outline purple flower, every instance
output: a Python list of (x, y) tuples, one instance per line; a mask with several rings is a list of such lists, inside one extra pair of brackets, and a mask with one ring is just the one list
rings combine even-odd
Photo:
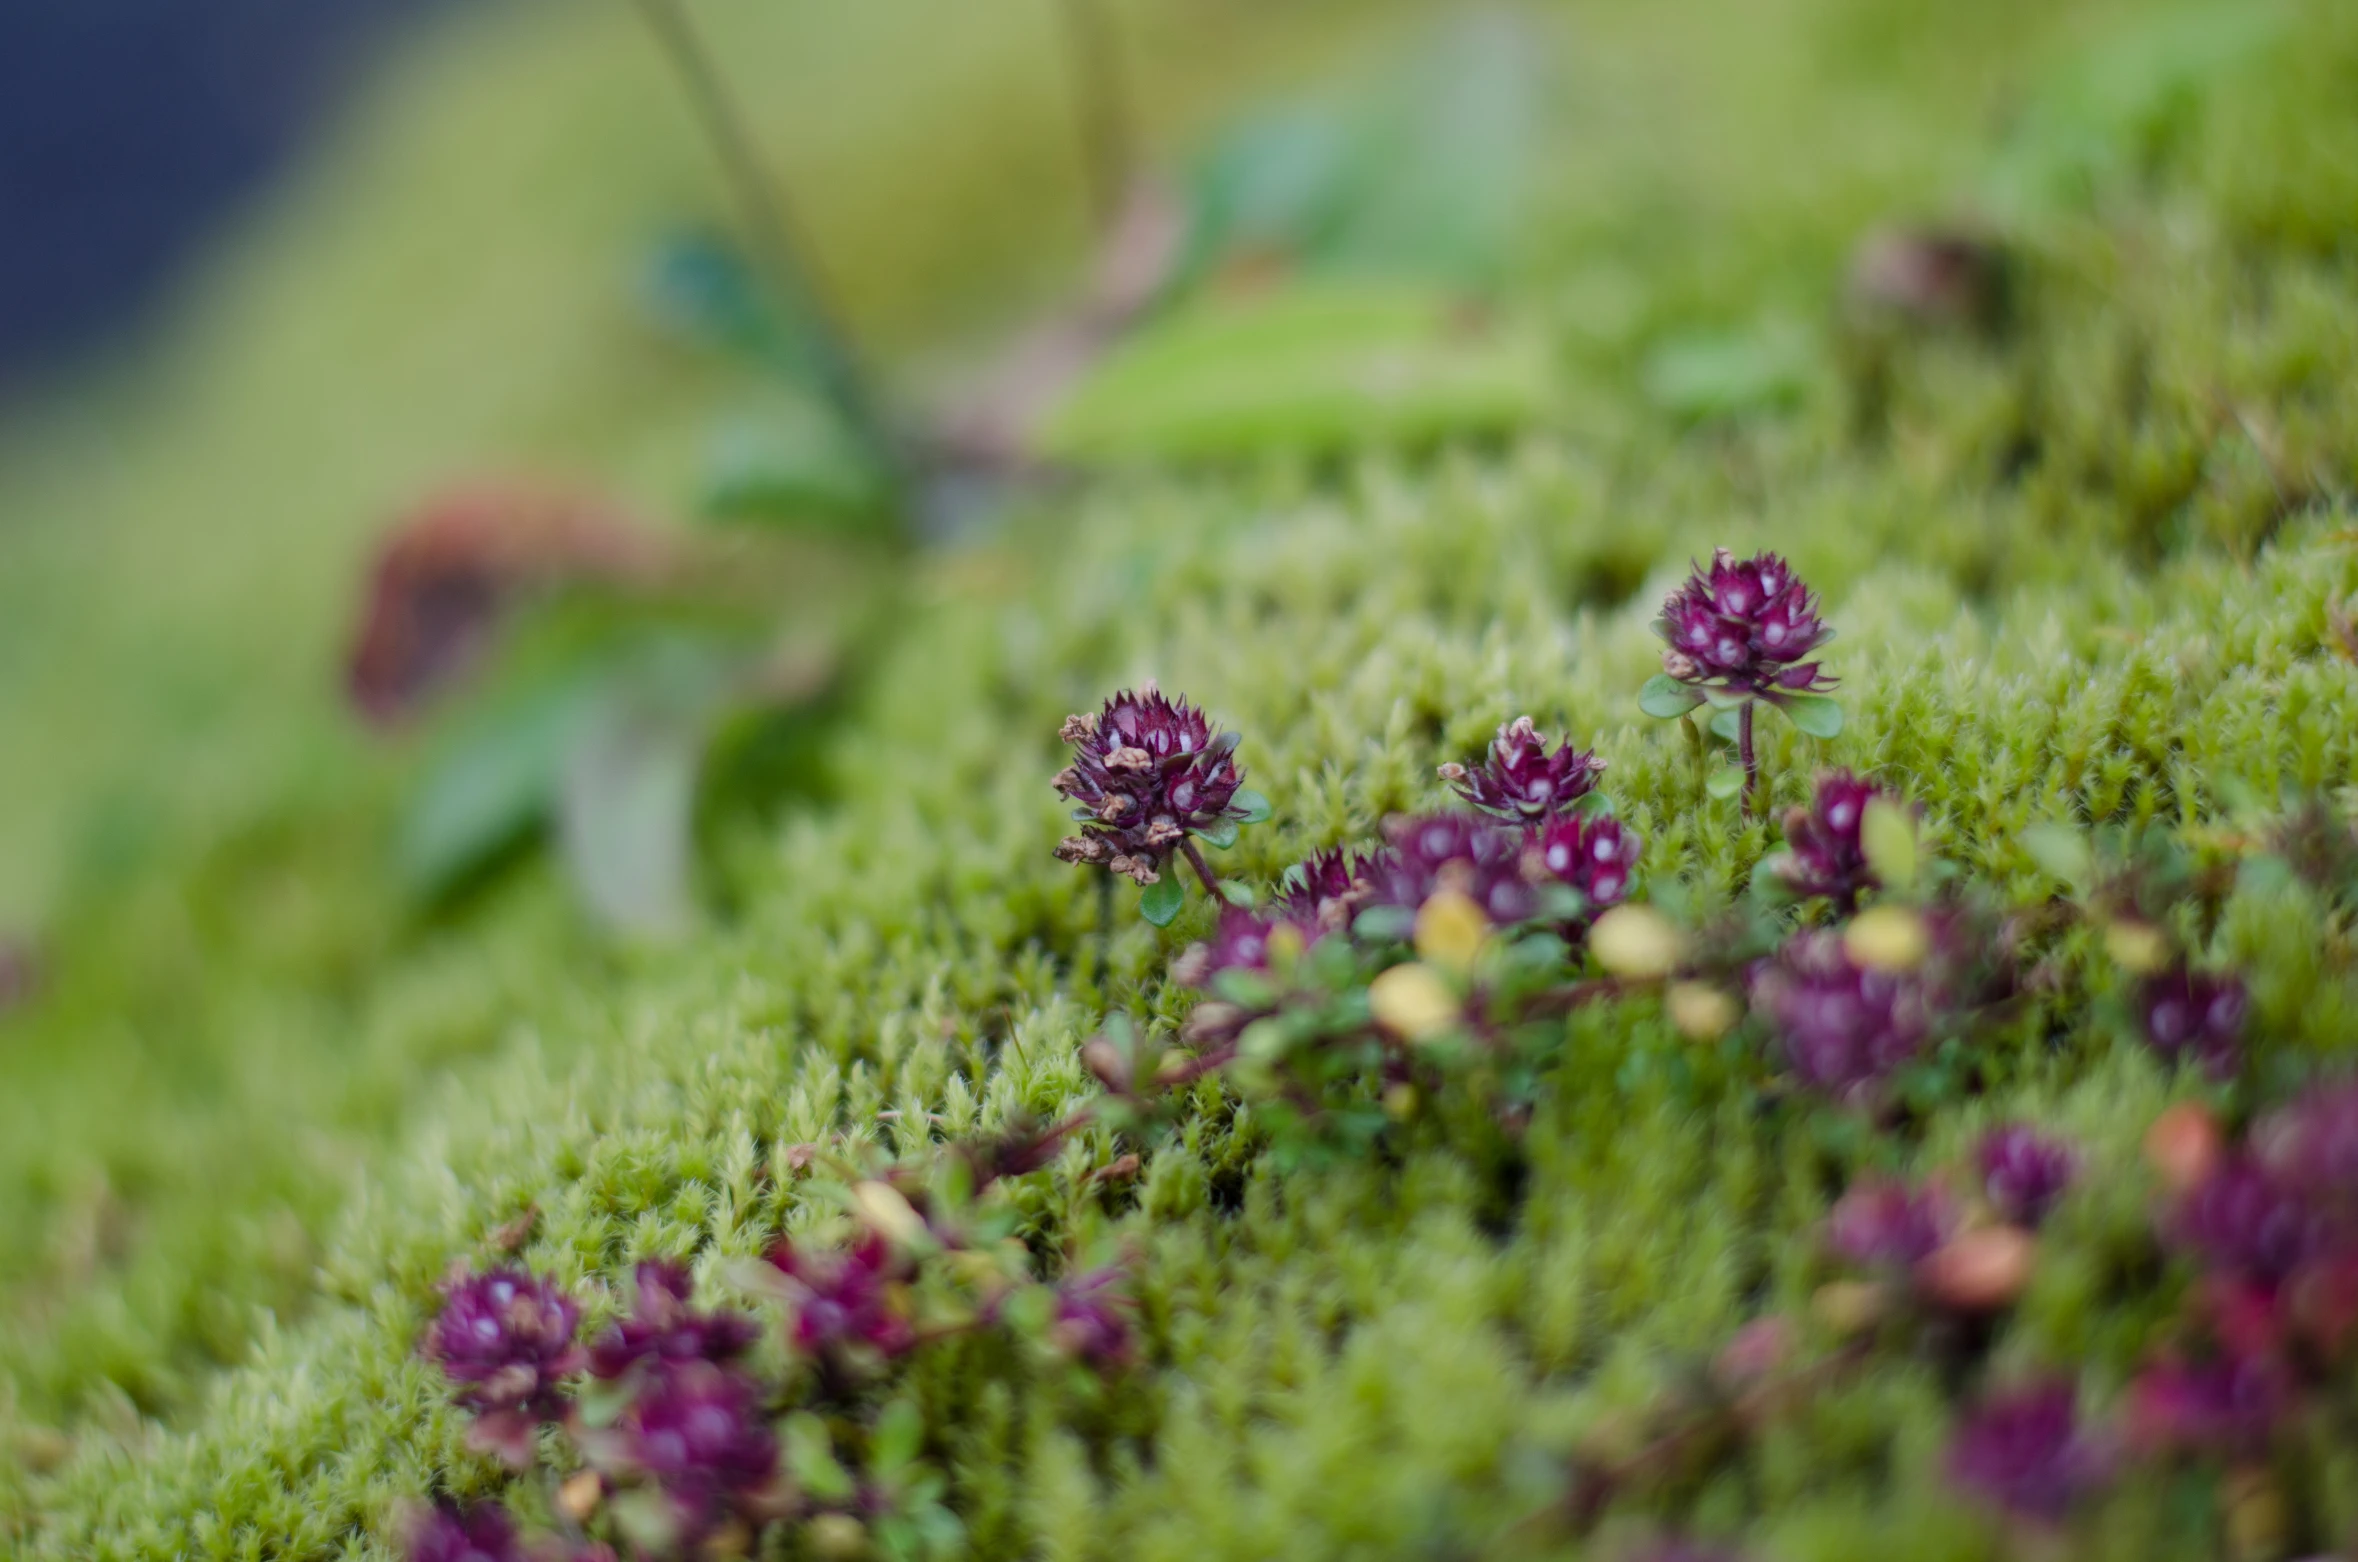
[(1610, 815), (1564, 814), (1536, 828), (1530, 836), (1524, 870), (1528, 878), (1552, 877), (1580, 893), (1591, 915), (1619, 903), (1628, 893), (1634, 868), (1642, 853), (1641, 837)]
[(2166, 1230), (2174, 1243), (2211, 1266), (2239, 1279), (2272, 1289), (2332, 1246), (2332, 1224), (2255, 1161), (2241, 1156), (2226, 1159), (2178, 1203)]
[(511, 1518), (501, 1505), (490, 1501), (460, 1509), (441, 1504), (415, 1513), (407, 1526), (405, 1545), (410, 1562), (524, 1562), (525, 1552), (519, 1544)]
[(1366, 894), (1362, 880), (1368, 865), (1362, 854), (1339, 846), (1315, 854), (1288, 870), (1281, 887), (1279, 906), (1282, 916), (1309, 930), (1328, 932), (1346, 929)]
[(1138, 693), (1120, 692), (1099, 713), (1069, 716), (1059, 734), (1075, 750), (1074, 762), (1051, 783), (1060, 795), (1077, 805), (1073, 817), (1083, 823), (1083, 833), (1064, 839), (1056, 855), (1066, 861), (1102, 865), (1143, 885), (1157, 882), (1159, 865), (1193, 832), (1247, 817), (1233, 802), (1244, 774), (1231, 757), (1239, 739), (1235, 733), (1214, 733), (1203, 713), (1182, 700), (1174, 702), (1149, 685)]
[(2078, 1425), (2076, 1386), (2067, 1381), (2049, 1381), (1989, 1396), (1963, 1419), (1952, 1435), (1948, 1458), (1949, 1478), (1962, 1489), (2021, 1517), (2048, 1522), (2060, 1521), (2078, 1501), (2103, 1483), (2111, 1469), (2110, 1451)]
[(1535, 823), (1562, 812), (1593, 790), (1604, 764), (1593, 752), (1575, 749), (1568, 739), (1552, 753), (1528, 715), (1499, 728), (1486, 758), (1472, 767), (1454, 763), (1441, 766), (1440, 772), (1474, 808), (1512, 821)]
[(1473, 815), (1438, 814), (1390, 820), (1385, 827), (1392, 845), (1369, 864), (1364, 876), (1373, 902), (1414, 911), (1437, 891), (1448, 888), (1473, 900), (1494, 924), (1507, 925), (1528, 920), (1538, 910), (1538, 894), (1522, 874), (1524, 832)]
[(1944, 1191), (1933, 1185), (1918, 1191), (1891, 1180), (1864, 1179), (1846, 1191), (1829, 1215), (1826, 1238), (1832, 1251), (1862, 1268), (1908, 1270), (1939, 1248), (1956, 1225), (1955, 1212)]
[(1810, 808), (1790, 810), (1784, 822), (1786, 853), (1774, 860), (1774, 871), (1791, 893), (1800, 898), (1827, 898), (1847, 912), (1863, 890), (1879, 886), (1866, 860), (1862, 839), (1862, 826), (1868, 804), (1879, 797), (1889, 799), (1890, 794), (1844, 769), (1819, 776)]
[(1774, 959), (1755, 966), (1751, 982), (1752, 1003), (1782, 1040), (1787, 1057), (1797, 1075), (1816, 1088), (1840, 1094), (1877, 1081), (1922, 1050), (1931, 1029), (1933, 1003), (1920, 975), (1860, 967), (1851, 961), (1838, 934), (1815, 929), (1795, 934)]
[(2019, 1124), (1994, 1129), (1977, 1146), (1976, 1159), (1991, 1204), (2007, 1221), (2033, 1228), (2041, 1223), (2076, 1175), (2078, 1157), (2070, 1146)]
[(725, 1362), (743, 1353), (757, 1339), (758, 1327), (751, 1318), (731, 1313), (701, 1313), (691, 1309), (692, 1281), (684, 1265), (654, 1260), (636, 1268), (636, 1301), (633, 1313), (610, 1328), (590, 1349), (590, 1372), (602, 1379), (617, 1378), (641, 1361), (674, 1364), (687, 1361)]
[(2322, 1203), (2358, 1213), (2358, 1082), (2345, 1082), (2315, 1089), (2299, 1101), (2269, 1114), (2256, 1126), (2253, 1137), (2265, 1162), (2285, 1184)]
[(915, 1328), (899, 1295), (904, 1263), (884, 1236), (871, 1232), (848, 1252), (785, 1244), (770, 1259), (789, 1278), (797, 1291), (793, 1337), (797, 1349), (814, 1356), (836, 1354), (848, 1348), (870, 1351), (892, 1358), (915, 1344)]
[(1816, 599), (1780, 557), (1765, 553), (1739, 563), (1728, 549), (1717, 549), (1709, 570), (1695, 569), (1686, 584), (1667, 598), (1655, 628), (1667, 645), (1662, 666), (1678, 682), (1742, 693), (1807, 692), (1833, 687), (1815, 663), (1801, 660), (1832, 637), (1818, 616)]
[(1057, 1289), (1050, 1339), (1064, 1354), (1103, 1371), (1128, 1366), (1135, 1356), (1135, 1344), (1129, 1321), (1132, 1303), (1120, 1288), (1124, 1275), (1118, 1267), (1108, 1267), (1065, 1280)]
[(688, 1361), (657, 1373), (629, 1404), (617, 1424), (628, 1463), (656, 1483), (678, 1508), (685, 1538), (702, 1536), (769, 1486), (776, 1474), (778, 1446), (764, 1411), (760, 1388), (741, 1374), (701, 1361)]
[(2139, 1447), (2153, 1451), (2185, 1451), (2247, 1456), (2263, 1452), (2290, 1403), (2290, 1390), (2282, 1368), (2267, 1356), (2224, 1357), (2200, 1364), (2167, 1362), (2144, 1369), (2131, 1386), (2128, 1411), (2131, 1437)]
[(580, 1312), (574, 1301), (553, 1286), (517, 1269), (501, 1268), (470, 1277), (450, 1288), (444, 1307), (427, 1334), (426, 1349), (453, 1383), (462, 1386), (459, 1401), (480, 1412), (516, 1412), (533, 1419), (553, 1419), (562, 1409), (561, 1379), (580, 1369), (582, 1355), (573, 1342)]
[(2139, 994), (2138, 1011), (2145, 1037), (2159, 1055), (2174, 1063), (2191, 1057), (2215, 1078), (2231, 1077), (2240, 1063), (2248, 1000), (2243, 984), (2233, 976), (2200, 974), (2182, 968), (2148, 979)]

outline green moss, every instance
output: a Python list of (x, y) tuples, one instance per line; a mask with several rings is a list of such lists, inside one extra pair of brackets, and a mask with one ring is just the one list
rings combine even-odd
[[(378, 855), (403, 778), (342, 732), (323, 692), (337, 600), (371, 508), (446, 462), (597, 450), (599, 474), (642, 495), (683, 492), (696, 415), (724, 386), (617, 325), (599, 269), (702, 175), (649, 66), (609, 24), (523, 14), (459, 33), (349, 167), (408, 203), (290, 216), (184, 350), (212, 393), (152, 425), (133, 472), (108, 473), (73, 431), (25, 482), (46, 496), (12, 549), (5, 648), (86, 647), (73, 680), (7, 671), (12, 735), (87, 703), (99, 739), (11, 786), (18, 831), (56, 830), (69, 794), (101, 798), (56, 905), (57, 991), (7, 1028), (0, 1240), (35, 1259), (0, 1295), (15, 1421), (71, 1435), (62, 1464), (0, 1466), (15, 1543), (54, 1556), (373, 1555), (401, 1495), (497, 1489), (412, 1346), (439, 1274), (529, 1205), (532, 1265), (589, 1288), (645, 1253), (695, 1254), (706, 1273), (801, 1223), (785, 1151), (833, 1132), (911, 1149), (930, 1111), (947, 1134), (1069, 1107), (1093, 1089), (1075, 1051), (1109, 1004), (1172, 1017), (1162, 965), (1209, 917), (1199, 903), (1161, 935), (1125, 915), (1107, 984), (1088, 976), (1093, 886), (1050, 859), (1057, 719), (1150, 674), (1247, 734), (1243, 758), (1278, 811), (1231, 859), (1256, 876), (1442, 794), (1432, 772), (1521, 710), (1596, 739), (1653, 872), (1706, 904), (1740, 894), (1769, 837), (1703, 795), (1688, 751), (1634, 708), (1660, 591), (1712, 544), (1777, 546), (1826, 590), (1849, 727), (1826, 746), (1770, 722), (1765, 757), (1781, 804), (1822, 758), (1873, 771), (1922, 802), (1937, 851), (2025, 900), (2048, 889), (2019, 836), (2034, 821), (2185, 826), (2358, 781), (2358, 669), (2332, 647), (2327, 611), (2358, 586), (2345, 497), (2358, 440), (2358, 219), (2346, 198), (2358, 22), (2321, 0), (2148, 100), (2126, 90), (2071, 101), (2081, 182), (2016, 218), (2024, 313), (2005, 342), (1904, 345), (1866, 427), (1824, 328), (1791, 407), (1699, 425), (1650, 408), (1639, 390), (1661, 343), (1824, 316), (1849, 243), (1870, 222), (1962, 203), (2003, 167), (1987, 114), (2090, 60), (2156, 51), (2138, 7), (1981, 7), (1898, 29), (1865, 0), (1574, 8), (1544, 224), (1512, 291), (1552, 335), (1568, 399), (1547, 427), (1481, 450), (1108, 483), (923, 566), (906, 619), (828, 744), (831, 800), (719, 842), (739, 914), (668, 951), (601, 949), (533, 872), (432, 929), (401, 921)], [(1390, 1162), (1279, 1168), (1253, 1114), (1200, 1085), (1197, 1114), (1127, 1200), (1084, 1180), (1113, 1148), (1085, 1134), (1024, 1195), (1043, 1236), (1133, 1239), (1156, 1371), (1099, 1406), (1056, 1377), (930, 1356), (909, 1377), (979, 1554), (1294, 1556), (1533, 1548), (1566, 1450), (1617, 1436), (1748, 1316), (1807, 1308), (1825, 1202), (1861, 1162), (1931, 1170), (2002, 1113), (2064, 1127), (2112, 1174), (2070, 1205), (2000, 1360), (2080, 1363), (2109, 1392), (2158, 1326), (2165, 1297), (2119, 1280), (2145, 1218), (2134, 1147), (2158, 1105), (2199, 1086), (2163, 1076), (2089, 1000), (2057, 995), (1985, 1037), (1989, 1095), (1943, 1106), (1913, 1148), (1755, 1110), (1746, 1084), (1639, 1001), (1570, 1022), (1509, 1204), (1444, 1123), (1410, 1130)], [(1946, 1392), (1927, 1370), (1889, 1364), (1817, 1396), (1746, 1464), (1664, 1498), (1708, 1529), (1754, 1531), (1774, 1556), (1997, 1556), (2004, 1543), (1940, 1481)], [(893, 230), (861, 170), (900, 167), (966, 104), (1040, 155), (1023, 42), (979, 29), (1007, 63), (911, 62), (969, 91), (854, 139), (844, 89), (776, 122), (832, 174), (814, 214), (895, 262), (862, 281), (861, 313), (915, 334), (958, 259), (937, 230)], [(2208, 944), (2252, 973), (2262, 1066), (2346, 1055), (2357, 993), (2346, 938), (2308, 890), (2241, 881)], [(2211, 1555), (2210, 1518), (2158, 1486), (2122, 1497), (2098, 1555)], [(322, 356), (358, 390), (304, 410), (287, 391)], [(529, 229), (497, 207), (544, 163), (554, 194)], [(2066, 943), (2075, 992), (2110, 981), (2098, 950)], [(503, 153), (431, 208), (487, 135)]]

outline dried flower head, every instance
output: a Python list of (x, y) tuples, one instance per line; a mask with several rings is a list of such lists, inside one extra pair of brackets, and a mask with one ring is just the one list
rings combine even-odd
[(2110, 1449), (2078, 1424), (2076, 1386), (2058, 1379), (1991, 1395), (1965, 1416), (1953, 1434), (1948, 1457), (1949, 1476), (1959, 1487), (2020, 1517), (2051, 1523), (2062, 1520), (2076, 1503), (2102, 1485), (2111, 1471)]
[(2231, 1077), (2240, 1065), (2248, 1001), (2243, 984), (2232, 975), (2210, 975), (2181, 968), (2150, 978), (2139, 991), (2138, 1012), (2146, 1039), (2164, 1059), (2174, 1062), (2192, 1059), (2215, 1078)]
[(1057, 792), (1075, 805), (1084, 833), (1065, 839), (1056, 850), (1062, 860), (1103, 866), (1143, 885), (1157, 882), (1161, 864), (1194, 831), (1204, 831), (1248, 816), (1233, 804), (1244, 774), (1231, 757), (1239, 735), (1213, 731), (1205, 715), (1182, 699), (1173, 702), (1150, 685), (1137, 693), (1119, 692), (1098, 713), (1069, 716), (1059, 734), (1075, 751), (1074, 761), (1053, 780)]
[(405, 1549), (410, 1562), (523, 1562), (526, 1556), (508, 1512), (495, 1501), (457, 1508), (442, 1504), (414, 1511), (405, 1527)]
[(427, 1334), (426, 1351), (460, 1389), (459, 1401), (480, 1412), (519, 1412), (537, 1419), (552, 1419), (562, 1410), (561, 1380), (580, 1369), (582, 1357), (574, 1342), (580, 1313), (577, 1304), (554, 1286), (513, 1268), (499, 1268), (469, 1277), (449, 1288), (444, 1307)]
[(1777, 1033), (1794, 1072), (1812, 1087), (1843, 1094), (1880, 1080), (1922, 1050), (1931, 1030), (1934, 1004), (1922, 972), (1869, 968), (1854, 963), (1840, 935), (1820, 929), (1795, 933), (1776, 957), (1755, 967), (1750, 985), (1753, 1005)]
[(1991, 1131), (1977, 1146), (1975, 1156), (1984, 1189), (1993, 1207), (2006, 1219), (2031, 1228), (2041, 1223), (2070, 1183), (2077, 1170), (2078, 1157), (2070, 1146), (2024, 1125), (2008, 1125)]
[(1369, 864), (1363, 877), (1372, 903), (1415, 910), (1444, 888), (1468, 898), (1492, 924), (1503, 926), (1528, 920), (1538, 910), (1539, 897), (1523, 872), (1524, 832), (1476, 816), (1440, 814), (1387, 820), (1386, 832), (1392, 844)]
[(848, 1348), (873, 1351), (887, 1357), (899, 1355), (915, 1344), (915, 1330), (901, 1292), (906, 1262), (880, 1233), (870, 1232), (848, 1251), (785, 1243), (771, 1255), (771, 1262), (792, 1281), (796, 1292), (792, 1338), (797, 1348), (810, 1356), (832, 1355)]
[(1453, 763), (1440, 766), (1440, 773), (1476, 809), (1511, 821), (1535, 823), (1562, 812), (1593, 791), (1604, 764), (1592, 751), (1577, 750), (1568, 739), (1552, 751), (1528, 715), (1500, 727), (1485, 759), (1472, 766)]
[(1879, 887), (1863, 847), (1862, 828), (1869, 802), (1891, 795), (1847, 770), (1838, 770), (1819, 776), (1810, 807), (1790, 810), (1784, 822), (1785, 853), (1773, 859), (1774, 871), (1790, 893), (1801, 898), (1827, 898), (1847, 912), (1865, 889)]
[(1642, 853), (1642, 839), (1612, 815), (1563, 814), (1530, 832), (1523, 868), (1527, 880), (1542, 881), (1551, 877), (1581, 894), (1590, 915), (1620, 903), (1630, 890), (1634, 869)]
[(1819, 617), (1817, 600), (1782, 559), (1768, 552), (1740, 562), (1725, 548), (1716, 551), (1709, 569), (1696, 568), (1682, 587), (1668, 598), (1654, 628), (1667, 645), (1662, 662), (1667, 675), (1684, 684), (1747, 694), (1816, 692), (1834, 686), (1806, 656), (1832, 637)]
[(741, 1373), (692, 1360), (657, 1373), (629, 1404), (617, 1424), (628, 1465), (655, 1483), (676, 1507), (682, 1540), (703, 1536), (765, 1491), (777, 1477), (778, 1445), (765, 1412), (761, 1388)]
[(691, 1308), (692, 1279), (683, 1265), (655, 1260), (637, 1266), (635, 1308), (592, 1345), (589, 1356), (590, 1371), (599, 1378), (615, 1379), (643, 1360), (669, 1365), (689, 1361), (725, 1362), (742, 1354), (758, 1338), (758, 1325), (742, 1314), (698, 1312)]
[(1940, 1248), (1956, 1225), (1956, 1210), (1944, 1191), (1935, 1184), (1917, 1190), (1891, 1180), (1864, 1179), (1846, 1191), (1828, 1217), (1827, 1246), (1846, 1260), (1865, 1269), (1908, 1270)]

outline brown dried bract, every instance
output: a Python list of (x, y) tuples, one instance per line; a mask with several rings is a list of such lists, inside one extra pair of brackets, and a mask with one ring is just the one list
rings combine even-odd
[(351, 701), (369, 720), (385, 724), (407, 715), (469, 670), (519, 593), (536, 587), (584, 580), (648, 584), (662, 576), (674, 560), (671, 547), (651, 530), (600, 498), (523, 480), (469, 481), (434, 493), (397, 522), (382, 544), (369, 578), (360, 626), (350, 654), (347, 679)]

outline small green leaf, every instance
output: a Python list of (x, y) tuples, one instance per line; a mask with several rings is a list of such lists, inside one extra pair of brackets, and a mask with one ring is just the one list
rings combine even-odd
[(1841, 707), (1833, 698), (1824, 695), (1792, 694), (1779, 698), (1777, 704), (1794, 726), (1805, 734), (1822, 739), (1834, 739), (1843, 729), (1844, 719)]
[(880, 1415), (871, 1440), (871, 1466), (877, 1476), (888, 1481), (903, 1468), (914, 1463), (922, 1452), (924, 1429), (922, 1413), (913, 1401), (904, 1398), (894, 1400)]
[(1206, 828), (1197, 829), (1194, 833), (1209, 844), (1218, 849), (1229, 849), (1235, 845), (1239, 835), (1239, 822), (1232, 819), (1223, 819)]
[(1166, 927), (1177, 917), (1185, 898), (1184, 886), (1177, 872), (1166, 869), (1156, 881), (1143, 889), (1140, 900), (1140, 911), (1145, 920), (1157, 927)]
[(2086, 838), (2073, 827), (2058, 823), (2040, 823), (2024, 828), (2018, 839), (2022, 847), (2038, 866), (2052, 877), (2074, 887), (2085, 883), (2092, 872), (2092, 857)]
[(1258, 905), (1258, 896), (1251, 886), (1239, 880), (1221, 880), (1218, 887), (1222, 898), (1231, 904), (1247, 910), (1253, 910)]
[(1744, 778), (1742, 770), (1734, 765), (1720, 767), (1709, 776), (1706, 782), (1706, 792), (1713, 798), (1725, 800), (1736, 796), (1742, 789)]
[(804, 1492), (823, 1502), (845, 1500), (854, 1494), (854, 1484), (835, 1455), (826, 1423), (806, 1410), (788, 1416), (782, 1424), (787, 1466)]
[(1231, 807), (1242, 811), (1237, 822), (1244, 824), (1256, 824), (1270, 819), (1273, 810), (1270, 800), (1261, 792), (1251, 789), (1239, 789), (1232, 796)]
[(1712, 734), (1732, 743), (1739, 741), (1741, 730), (1741, 707), (1723, 707), (1715, 709), (1708, 723), (1709, 730)]
[(1703, 695), (1663, 673), (1650, 677), (1641, 688), (1638, 699), (1640, 708), (1645, 714), (1661, 719), (1671, 719), (1683, 716), (1703, 701)]
[(1915, 817), (1905, 805), (1884, 797), (1874, 797), (1867, 803), (1861, 822), (1861, 845), (1868, 864), (1884, 887), (1903, 894), (1915, 886), (1919, 869), (1919, 851)]

